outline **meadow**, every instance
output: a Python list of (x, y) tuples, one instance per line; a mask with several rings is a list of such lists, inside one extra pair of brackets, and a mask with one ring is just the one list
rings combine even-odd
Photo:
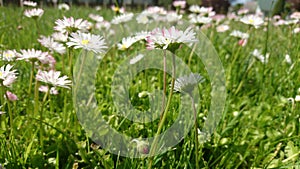
[[(71, 6), (70, 10), (44, 7), (42, 13), (24, 15), (25, 11), (34, 8), (29, 5), (22, 8), (13, 6), (0, 7), (0, 50), (1, 62), (0, 77), (1, 81), (0, 144), (0, 168), (14, 169), (19, 168), (186, 168), (300, 168), (300, 67), (300, 35), (299, 31), (300, 13), (288, 14), (286, 18), (251, 15), (244, 10), (226, 15), (218, 15), (213, 13), (212, 9), (194, 7), (182, 15), (165, 11), (161, 8), (150, 8), (145, 12), (105, 8), (101, 9)], [(183, 132), (175, 130), (164, 138), (165, 142), (160, 144), (156, 139), (146, 142), (144, 138), (153, 137), (168, 130), (179, 119)], [(120, 140), (114, 131), (137, 139)], [(125, 155), (115, 150), (120, 147), (124, 148)], [(170, 146), (164, 150), (157, 148), (166, 144)], [(192, 46), (197, 41), (204, 46)], [(216, 111), (214, 115), (210, 115), (212, 109)]]

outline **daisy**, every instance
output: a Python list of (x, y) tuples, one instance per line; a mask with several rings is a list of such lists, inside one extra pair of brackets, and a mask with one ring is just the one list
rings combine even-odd
[(132, 13), (126, 13), (128, 14), (124, 14), (117, 16), (114, 17), (111, 22), (113, 24), (117, 24), (124, 23), (129, 21), (133, 18), (134, 14)]
[(47, 72), (48, 71), (43, 71), (39, 70), (36, 76), (36, 78), (37, 80), (51, 85), (52, 86), (57, 87), (61, 87), (65, 88), (70, 89), (71, 81), (66, 79), (69, 77), (65, 76), (60, 77), (61, 72), (59, 71), (57, 71), (51, 70)]
[(192, 73), (189, 75), (183, 76), (178, 78), (175, 80), (174, 89), (177, 92), (182, 92), (186, 93), (191, 94), (191, 93), (198, 84), (204, 82), (205, 80), (200, 74), (196, 73)]
[(54, 40), (60, 42), (67, 42), (68, 38), (68, 35), (65, 33), (57, 32), (55, 32), (51, 35)]
[(8, 50), (4, 51), (1, 53), (0, 54), (1, 59), (4, 61), (13, 61), (17, 56), (17, 52), (14, 50)]
[(112, 4), (111, 9), (118, 14), (121, 14), (119, 13), (123, 14), (125, 11), (126, 10), (122, 7), (120, 8), (117, 6), (113, 5)]
[(36, 7), (37, 5), (37, 3), (32, 1), (23, 1), (23, 5), (25, 6)]
[(197, 5), (193, 5), (191, 6), (190, 6), (189, 10), (194, 13), (203, 14), (201, 15), (210, 14), (208, 13), (212, 12), (213, 8), (211, 7), (205, 8), (207, 7), (200, 7)]
[(94, 35), (90, 33), (83, 33), (80, 32), (76, 33), (72, 33), (70, 39), (69, 37), (69, 42), (67, 42), (67, 44), (69, 47), (73, 47), (76, 49), (81, 48), (85, 49), (89, 51), (92, 51), (96, 53), (101, 53), (105, 51), (103, 50), (107, 48), (107, 47), (103, 37), (102, 37), (98, 35)]
[(296, 34), (300, 32), (300, 27), (295, 28), (293, 29), (293, 33)]
[(136, 17), (137, 22), (139, 23), (146, 24), (150, 23), (154, 21), (157, 21), (158, 19), (158, 14), (153, 13), (146, 11), (144, 11)]
[(102, 16), (95, 14), (89, 14), (89, 18), (90, 18), (95, 21), (97, 22), (101, 22), (105, 20), (104, 19)]
[(217, 32), (225, 32), (231, 28), (227, 25), (220, 25), (216, 27)]
[(134, 37), (126, 37), (128, 38), (123, 38), (120, 44), (119, 42), (117, 45), (119, 50), (126, 50), (127, 49), (133, 44), (137, 41)]
[(21, 53), (18, 53), (17, 56), (18, 56), (17, 60), (24, 60), (28, 62), (29, 61), (35, 62), (36, 61), (41, 60), (39, 59), (44, 58), (48, 55), (50, 54), (47, 52), (43, 52), (39, 50), (31, 49), (27, 49), (29, 50), (21, 50)]
[(9, 101), (14, 101), (18, 100), (18, 97), (13, 93), (9, 91), (6, 91), (6, 95), (5, 93), (4, 98), (8, 98)]
[(184, 0), (176, 0), (178, 1), (173, 1), (173, 5), (175, 8), (180, 7), (182, 9), (184, 9), (186, 6), (186, 1)]
[(148, 49), (158, 48), (162, 49), (166, 49), (173, 50), (172, 46), (170, 47), (168, 46), (174, 44), (177, 50), (178, 44), (185, 43), (191, 43), (199, 41), (195, 38), (195, 33), (192, 29), (191, 27), (187, 28), (185, 31), (177, 30), (173, 25), (172, 27), (168, 29), (164, 28), (162, 29), (158, 28), (153, 30), (151, 33), (151, 35), (147, 37), (147, 43)]
[(212, 22), (212, 18), (198, 15), (195, 17), (191, 18), (190, 22), (192, 23), (200, 26), (211, 23)]
[(8, 87), (15, 81), (17, 77), (15, 76), (17, 75), (16, 70), (11, 70), (13, 66), (12, 66), (9, 64), (5, 65), (0, 68), (0, 78), (1, 84)]
[(60, 43), (53, 41), (55, 40), (51, 37), (49, 37), (41, 36), (39, 40), (38, 38), (38, 40), (43, 46), (47, 48), (52, 52), (56, 52), (60, 54), (64, 54), (66, 51), (66, 49), (64, 45)]
[(151, 34), (151, 33), (146, 31), (143, 31), (135, 33), (135, 37), (134, 37), (137, 41), (142, 40), (147, 40), (147, 36), (148, 38)]
[(130, 64), (134, 64), (141, 60), (144, 56), (143, 54), (140, 54), (134, 57), (135, 58), (130, 59), (130, 63), (129, 61)]
[(49, 87), (47, 86), (42, 85), (39, 87), (39, 91), (45, 93), (46, 93), (49, 91), (49, 92), (49, 93), (53, 95), (57, 95), (58, 93), (57, 89), (55, 87), (51, 87), (50, 90), (50, 91), (49, 90)]
[(252, 55), (256, 57), (257, 59), (263, 63), (267, 63), (269, 58), (269, 54), (268, 52), (264, 58), (264, 54), (263, 56), (260, 51), (256, 49), (252, 52)]
[(101, 30), (101, 29), (105, 29), (108, 30), (111, 26), (110, 22), (103, 20), (105, 21), (99, 22), (98, 21), (95, 25), (95, 28)]
[(44, 10), (39, 8), (34, 8), (36, 9), (31, 9), (25, 10), (24, 15), (27, 17), (36, 19), (42, 16), (44, 12)]
[(292, 61), (290, 55), (286, 54), (285, 56), (285, 60), (288, 64), (292, 64)]
[(264, 24), (264, 20), (260, 17), (255, 15), (247, 15), (243, 17), (239, 20), (245, 24), (251, 25), (255, 27), (255, 28), (259, 28), (260, 26)]
[(175, 12), (171, 12), (167, 13), (168, 14), (164, 17), (166, 17), (166, 21), (171, 22), (177, 22), (181, 20), (182, 19), (182, 15), (179, 15)]
[(69, 11), (70, 10), (70, 6), (68, 4), (64, 3), (58, 5), (58, 9), (64, 11)]
[(56, 26), (54, 28), (55, 30), (60, 32), (63, 33), (70, 33), (80, 31), (86, 31), (89, 26), (88, 21), (81, 19), (76, 19), (76, 20), (72, 17), (68, 18), (64, 17), (63, 19), (59, 19), (55, 21)]
[(158, 14), (163, 15), (167, 14), (167, 12), (163, 7), (153, 6), (154, 7), (149, 7), (145, 10), (148, 12), (154, 14)]
[(249, 38), (249, 34), (248, 33), (244, 33), (240, 31), (236, 30), (232, 31), (234, 32), (231, 32), (230, 36), (236, 37), (242, 39), (248, 39)]
[(300, 12), (295, 12), (291, 14), (290, 17), (290, 18), (298, 20), (300, 20)]

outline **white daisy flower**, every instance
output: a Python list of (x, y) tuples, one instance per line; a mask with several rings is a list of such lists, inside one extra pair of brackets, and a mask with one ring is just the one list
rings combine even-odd
[(29, 1), (23, 1), (23, 5), (25, 6), (36, 7), (37, 6), (37, 2)]
[(300, 12), (293, 12), (290, 16), (290, 18), (298, 20), (300, 20)]
[(194, 24), (202, 26), (203, 25), (208, 24), (212, 22), (212, 18), (198, 15), (195, 17), (191, 18), (190, 22)]
[(37, 80), (48, 84), (55, 87), (61, 87), (69, 89), (70, 88), (71, 82), (70, 80), (66, 80), (69, 78), (66, 76), (64, 76), (60, 77), (61, 72), (59, 71), (57, 71), (51, 70), (47, 72), (48, 71), (43, 71), (39, 70), (36, 76), (36, 78)]
[(59, 10), (68, 11), (70, 10), (70, 6), (68, 4), (64, 3), (60, 4), (59, 3), (58, 8)]
[(191, 6), (190, 6), (189, 10), (194, 13), (203, 14), (210, 14), (208, 13), (212, 12), (213, 8), (211, 7), (206, 7), (208, 8), (204, 7), (201, 7), (197, 5), (193, 5)]
[(53, 95), (57, 95), (58, 94), (58, 90), (54, 87), (51, 87), (50, 90), (50, 92), (49, 90), (49, 87), (47, 86), (42, 85), (39, 87), (39, 91), (45, 93), (46, 93), (49, 91), (49, 92), (49, 93)]
[(187, 28), (185, 31), (177, 30), (173, 25), (172, 27), (168, 29), (164, 28), (162, 29), (158, 28), (153, 30), (151, 33), (151, 35), (147, 37), (147, 45), (148, 49), (159, 48), (163, 49), (167, 49), (171, 43), (172, 44), (191, 43), (199, 41), (195, 38), (195, 33), (192, 29), (191, 27)]
[(1, 59), (4, 61), (13, 61), (17, 56), (17, 52), (14, 50), (8, 50), (4, 51), (1, 53), (0, 54)]
[(24, 50), (25, 49), (21, 50), (21, 53), (18, 53), (17, 56), (18, 56), (17, 60), (33, 61), (34, 62), (39, 60), (39, 61), (44, 59), (41, 58), (44, 58), (48, 56), (50, 54), (47, 52), (43, 52), (39, 50), (32, 49)]
[(227, 25), (220, 25), (216, 27), (217, 32), (225, 32), (229, 30), (231, 28)]
[(149, 7), (144, 11), (150, 12), (148, 13), (163, 15), (167, 14), (167, 11), (162, 7), (154, 6), (153, 7)]
[(101, 30), (101, 29), (105, 29), (108, 30), (111, 26), (110, 22), (106, 21), (101, 21), (103, 22), (98, 22), (95, 24), (95, 28)]
[(293, 29), (293, 33), (296, 34), (300, 32), (300, 27), (295, 28)]
[(51, 35), (54, 40), (60, 42), (67, 42), (68, 38), (68, 35), (65, 33), (57, 32), (55, 32)]
[(179, 15), (175, 12), (168, 12), (166, 16), (165, 17), (167, 22), (177, 22), (181, 20), (182, 19), (182, 15)]
[(133, 13), (126, 13), (128, 14), (124, 14), (116, 16), (112, 19), (111, 23), (114, 24), (118, 24), (127, 22), (131, 20), (132, 20), (132, 19), (134, 15)]
[(286, 54), (285, 56), (285, 60), (288, 64), (292, 64), (292, 61), (290, 55)]
[(186, 1), (184, 0), (175, 0), (177, 1), (173, 1), (173, 6), (176, 7), (181, 7), (179, 8), (184, 9), (186, 6)]
[(80, 31), (86, 31), (88, 29), (89, 25), (88, 21), (81, 19), (76, 19), (76, 20), (72, 17), (68, 18), (64, 17), (64, 19), (59, 19), (55, 21), (56, 26), (54, 28), (55, 30), (60, 32), (63, 33), (70, 33)]
[(36, 9), (29, 9), (24, 11), (24, 15), (27, 17), (36, 19), (42, 16), (44, 12), (44, 10), (39, 8), (34, 8)]
[(97, 22), (101, 22), (105, 20), (104, 19), (102, 16), (95, 14), (89, 14), (89, 18), (90, 18), (95, 21)]
[(118, 43), (117, 46), (119, 50), (125, 50), (129, 48), (130, 46), (136, 42), (138, 41), (133, 37), (126, 37), (128, 38), (123, 38), (121, 42), (122, 43)]
[(137, 22), (142, 24), (146, 24), (150, 23), (154, 21), (157, 21), (158, 19), (158, 14), (152, 13), (147, 11), (143, 11), (143, 12), (139, 14), (136, 18)]
[(56, 52), (60, 54), (64, 54), (66, 52), (66, 48), (63, 44), (53, 41), (55, 40), (51, 37), (49, 37), (41, 36), (39, 40), (38, 38), (38, 40), (43, 46), (47, 48), (52, 52)]
[(76, 33), (72, 33), (70, 39), (69, 37), (69, 42), (67, 42), (67, 44), (69, 47), (73, 47), (76, 49), (81, 48), (85, 49), (89, 51), (92, 51), (96, 53), (101, 53), (105, 51), (103, 50), (107, 48), (107, 47), (105, 42), (102, 36), (96, 35), (94, 35), (90, 33), (83, 33), (80, 32)]
[(16, 70), (11, 70), (13, 66), (12, 66), (9, 64), (5, 65), (0, 68), (0, 80), (2, 85), (3, 83), (3, 85), (8, 87), (16, 80), (17, 76), (15, 76), (19, 73), (16, 73)]
[(198, 84), (204, 82), (205, 80), (200, 74), (196, 73), (192, 73), (189, 75), (183, 76), (176, 79), (175, 82), (174, 86), (174, 90), (178, 92), (182, 92), (186, 93), (191, 94), (191, 93)]
[(244, 33), (240, 31), (236, 30), (232, 31), (234, 32), (231, 32), (230, 36), (237, 37), (241, 39), (248, 39), (249, 38), (249, 34), (248, 33)]
[(140, 54), (134, 57), (135, 58), (130, 59), (130, 63), (129, 61), (130, 64), (134, 64), (141, 60), (144, 56), (143, 54)]
[(243, 17), (239, 20), (245, 24), (251, 25), (255, 27), (255, 28), (259, 28), (260, 26), (264, 24), (264, 20), (260, 17), (255, 15), (247, 15)]
[(138, 32), (136, 33), (134, 38), (138, 41), (141, 40), (147, 40), (147, 37), (151, 35), (151, 33), (146, 31), (140, 31), (142, 32)]
[(256, 57), (257, 59), (263, 63), (267, 63), (269, 58), (269, 54), (268, 52), (264, 58), (264, 55), (262, 54), (261, 53), (259, 50), (255, 49), (252, 53), (252, 55)]

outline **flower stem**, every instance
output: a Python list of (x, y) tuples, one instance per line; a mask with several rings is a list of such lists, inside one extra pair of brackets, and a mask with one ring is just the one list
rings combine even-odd
[(194, 123), (195, 131), (194, 136), (195, 134), (195, 157), (196, 165), (196, 169), (199, 169), (199, 160), (198, 153), (199, 151), (198, 146), (199, 148), (198, 143), (199, 143), (198, 140), (198, 134), (197, 127), (198, 129), (197, 125), (198, 127), (197, 120), (197, 111), (195, 106), (195, 102), (193, 97), (194, 96), (190, 95), (192, 102), (193, 110), (194, 114), (194, 118), (195, 122)]
[(167, 67), (166, 69), (167, 65), (166, 52), (166, 50), (164, 50), (164, 54), (163, 65), (163, 71), (164, 69), (163, 76), (163, 94), (162, 103), (162, 107), (160, 119), (161, 121), (162, 117), (165, 107), (166, 91), (166, 82), (167, 84), (166, 80), (167, 81), (166, 77), (166, 73), (167, 69), (166, 71)]
[(151, 169), (153, 161), (153, 156), (155, 151), (156, 151), (158, 139), (158, 135), (160, 134), (164, 123), (166, 119), (168, 110), (170, 106), (173, 94), (174, 87), (176, 76), (175, 78), (176, 73), (175, 56), (174, 52), (173, 55), (173, 60), (172, 77), (170, 93), (168, 98), (166, 107), (163, 114), (162, 115), (161, 121), (160, 121), (156, 135), (154, 138), (150, 151), (149, 156), (150, 156), (148, 165), (148, 169)]
[(31, 92), (33, 79), (34, 69), (34, 61), (30, 62), (32, 63), (32, 66), (31, 71), (29, 84), (28, 95), (30, 98)]
[(42, 103), (40, 114), (40, 145), (43, 152), (44, 145), (43, 147), (43, 144), (44, 140), (43, 136), (44, 136), (43, 119), (43, 115), (44, 111), (43, 113), (44, 109), (46, 100), (50, 91), (50, 87), (49, 87), (47, 92), (46, 93), (43, 98)]
[(34, 95), (34, 115), (35, 117), (38, 113), (39, 109), (39, 89), (38, 91), (39, 87), (38, 81), (36, 78), (35, 82)]

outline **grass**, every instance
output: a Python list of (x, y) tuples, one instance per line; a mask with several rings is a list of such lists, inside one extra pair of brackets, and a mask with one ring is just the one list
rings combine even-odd
[[(204, 34), (208, 37), (215, 48), (226, 72), (226, 84), (227, 96), (225, 109), (220, 122), (209, 140), (199, 145), (199, 164), (201, 168), (299, 168), (300, 136), (299, 102), (291, 102), (286, 98), (295, 98), (299, 93), (299, 68), (300, 34), (292, 34), (292, 27), (286, 26), (276, 27), (270, 24), (268, 40), (266, 42), (266, 33), (262, 28), (254, 29), (235, 21), (230, 21), (231, 29), (238, 29), (251, 35), (245, 48), (237, 45), (237, 39), (229, 36), (230, 32), (219, 33), (212, 29), (203, 30)], [(2, 109), (8, 112), (11, 108), (12, 118), (8, 114), (0, 115), (0, 164), (7, 168), (73, 168), (136, 168), (146, 168), (148, 164), (148, 158), (127, 158), (113, 154), (102, 148), (89, 138), (90, 134), (83, 129), (78, 121), (72, 101), (72, 90), (59, 89), (60, 95), (51, 95), (42, 103), (45, 94), (39, 93), (39, 100), (43, 107), (43, 121), (38, 114), (33, 115), (34, 107), (34, 97), (27, 94), (31, 65), (25, 62), (15, 62), (14, 67), (19, 73), (17, 81), (10, 90), (18, 96), (19, 100), (15, 102), (1, 101)], [(90, 13), (100, 14), (107, 20), (111, 20), (113, 16), (112, 11), (106, 9), (99, 11), (89, 8), (73, 8), (65, 13), (51, 8), (45, 8), (45, 13), (38, 21), (38, 31), (32, 19), (24, 18), (22, 8), (10, 7), (0, 8), (0, 39), (1, 49), (14, 49), (18, 50), (32, 48), (46, 50), (37, 41), (38, 35), (48, 35), (52, 33), (55, 20), (64, 16), (87, 19)], [(154, 136), (157, 130), (159, 120), (146, 124), (130, 122), (117, 114), (119, 110), (114, 104), (110, 93), (114, 72), (126, 57), (134, 55), (140, 47), (137, 43), (132, 49), (125, 52), (121, 52), (114, 48), (109, 51), (102, 61), (97, 70), (96, 88), (96, 99), (103, 118), (114, 128), (133, 137), (145, 136)], [(153, 157), (153, 168), (195, 168), (195, 156), (194, 133), (192, 129), (187, 136), (175, 146), (165, 153)], [(144, 90), (150, 92), (156, 89), (163, 90), (162, 71), (149, 69), (138, 73), (130, 83), (129, 92), (130, 100), (134, 107), (140, 110), (149, 110), (149, 97), (141, 98), (137, 95)], [(190, 68), (193, 72), (199, 72), (208, 80), (199, 86), (200, 98), (198, 109), (198, 122), (201, 127), (209, 110), (211, 88), (208, 75), (202, 62), (193, 56)], [(174, 94), (162, 131), (166, 130), (176, 120), (179, 110), (179, 94)], [(268, 63), (263, 64), (250, 54), (256, 48), (271, 54)], [(189, 50), (184, 47), (178, 54), (187, 65)], [(55, 54), (57, 71), (62, 69), (61, 55)], [(291, 55), (292, 64), (285, 63), (285, 54)], [(80, 51), (75, 50), (74, 56), (79, 55)], [(100, 136), (109, 130), (101, 130)], [(42, 136), (44, 145), (39, 144)], [(1, 60), (1, 65), (7, 64)], [(167, 82), (171, 82), (170, 75)], [(62, 73), (69, 75), (68, 71)], [(96, 31), (92, 33), (102, 33)]]

